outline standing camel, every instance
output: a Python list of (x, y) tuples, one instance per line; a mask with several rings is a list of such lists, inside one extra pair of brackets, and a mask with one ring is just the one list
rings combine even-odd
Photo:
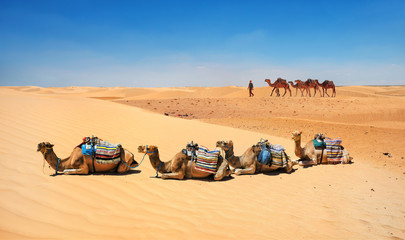
[[(295, 155), (300, 158), (301, 161), (302, 159), (302, 165), (309, 165), (326, 164), (328, 163), (327, 159), (327, 155), (326, 151), (321, 149), (315, 148), (313, 141), (314, 140), (311, 140), (306, 144), (304, 148), (301, 147), (301, 137), (302, 131), (294, 131), (292, 134), (292, 139), (294, 140), (295, 144)], [(343, 159), (344, 159), (342, 163), (351, 163), (352, 158), (347, 150), (348, 149), (343, 149)]]
[(303, 93), (305, 89), (306, 95), (307, 97), (309, 93), (310, 96), (309, 88), (310, 87), (301, 80), (298, 79), (294, 81), (298, 87), (298, 89), (300, 89), (303, 97)]
[[(152, 167), (158, 172), (162, 174), (161, 177), (163, 179), (179, 179), (202, 178), (206, 178), (213, 174), (212, 173), (201, 171), (195, 168), (196, 164), (194, 161), (191, 161), (191, 157), (188, 156), (181, 151), (174, 156), (171, 160), (164, 162), (163, 163), (160, 159), (158, 148), (157, 146), (138, 146), (138, 152), (148, 154)], [(228, 166), (228, 162), (223, 158), (219, 158), (218, 160), (216, 173), (214, 175), (214, 180), (220, 180), (227, 176), (229, 176), (231, 173)]]
[(289, 87), (289, 85), (285, 79), (279, 78), (272, 84), (270, 79), (264, 79), (266, 80), (264, 81), (268, 83), (270, 87), (273, 87), (273, 89), (270, 96), (272, 96), (273, 93), (276, 88), (277, 90), (277, 97), (281, 96), (280, 95), (279, 92), (279, 88), (284, 88), (285, 92), (284, 91), (283, 97), (284, 97), (288, 89), (290, 96), (292, 96), (291, 91)]
[(309, 97), (311, 97), (310, 89), (313, 88), (314, 90), (314, 98), (318, 89), (320, 93), (319, 85), (315, 82), (316, 81), (310, 78), (309, 78), (305, 81), (305, 85), (308, 87)]
[(58, 171), (63, 171), (64, 174), (85, 174), (99, 172), (111, 172), (124, 173), (130, 170), (128, 166), (135, 167), (139, 164), (134, 160), (134, 155), (129, 151), (121, 147), (120, 152), (120, 161), (116, 162), (111, 161), (111, 162), (107, 164), (105, 160), (103, 164), (96, 162), (90, 155), (83, 155), (81, 147), (75, 147), (73, 151), (69, 157), (62, 159), (58, 158), (56, 154), (54, 153), (53, 148), (54, 145), (47, 142), (43, 142), (38, 144), (37, 151), (41, 152), (44, 158), (51, 167), (55, 170), (56, 175)]
[[(272, 171), (281, 167), (278, 166), (270, 166), (264, 165), (258, 162), (257, 159), (261, 151), (261, 145), (257, 144), (250, 147), (240, 156), (235, 156), (233, 149), (233, 141), (218, 141), (216, 146), (221, 148), (225, 153), (225, 158), (228, 162), (231, 168), (236, 175), (249, 174), (259, 173), (263, 172)], [(293, 163), (289, 158), (285, 169), (288, 174), (292, 171)]]
[[(291, 81), (287, 82), (291, 85), (291, 87), (296, 89), (296, 93), (295, 96), (297, 96), (298, 89), (299, 89), (301, 93), (301, 97), (303, 97), (303, 91), (306, 90), (302, 85), (303, 85), (302, 82), (296, 82), (295, 86), (294, 83)], [(301, 81), (299, 80), (294, 80), (297, 81)]]
[(330, 80), (325, 80), (324, 82), (320, 83), (319, 84), (318, 80), (315, 80), (315, 81), (318, 85), (318, 86), (322, 87), (323, 97), (325, 94), (325, 92), (327, 96), (328, 94), (328, 97), (331, 97), (327, 92), (327, 90), (331, 88), (332, 90), (332, 95), (331, 93), (332, 97), (337, 97), (336, 96), (336, 93), (335, 86), (334, 82)]

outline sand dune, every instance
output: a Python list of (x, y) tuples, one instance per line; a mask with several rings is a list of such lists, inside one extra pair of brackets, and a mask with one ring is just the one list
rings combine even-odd
[[(55, 144), (55, 152), (62, 157), (67, 156), (84, 136), (93, 134), (111, 142), (119, 143), (134, 153), (138, 163), (142, 158), (142, 154), (136, 153), (137, 145), (152, 144), (158, 145), (162, 159), (168, 160), (191, 140), (213, 149), (216, 140), (231, 139), (235, 142), (235, 153), (238, 155), (261, 138), (267, 138), (273, 143), (281, 144), (287, 148), (287, 153), (295, 158), (293, 141), (285, 136), (279, 137), (256, 131), (250, 131), (166, 116), (138, 108), (100, 99), (119, 99), (123, 101), (183, 98), (226, 98), (240, 102), (246, 101), (246, 89), (238, 87), (214, 88), (184, 88), (154, 89), (73, 87), (67, 88), (1, 87), (0, 92), (0, 142), (3, 147), (0, 151), (1, 160), (0, 185), (0, 239), (9, 239), (193, 239), (405, 239), (405, 175), (400, 172), (377, 167), (364, 155), (356, 156), (355, 163), (350, 165), (318, 166), (309, 168), (295, 167), (295, 172), (289, 174), (279, 171), (269, 174), (259, 174), (251, 176), (237, 176), (218, 182), (207, 180), (165, 180), (154, 178), (155, 172), (146, 158), (138, 170), (125, 175), (49, 176), (54, 172), (46, 166), (43, 174), (42, 165), (42, 155), (36, 151), (37, 143), (47, 140)], [(366, 102), (362, 97), (371, 96), (376, 109), (385, 110), (383, 105), (391, 103), (395, 111), (396, 121), (403, 122), (401, 112), (405, 109), (392, 104), (403, 100), (404, 88), (342, 87), (338, 93), (341, 97), (322, 101), (337, 101), (350, 101), (354, 99)], [(256, 88), (257, 97), (268, 96), (269, 88)], [(351, 114), (368, 110), (354, 107), (347, 112)]]

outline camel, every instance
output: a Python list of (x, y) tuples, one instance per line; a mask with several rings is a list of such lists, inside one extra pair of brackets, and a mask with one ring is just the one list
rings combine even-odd
[(334, 85), (333, 81), (327, 80), (323, 81), (325, 82), (319, 83), (318, 80), (315, 80), (315, 81), (318, 85), (318, 86), (322, 87), (323, 97), (325, 94), (325, 92), (327, 96), (328, 94), (328, 97), (331, 97), (327, 92), (327, 91), (330, 87), (332, 90), (332, 95), (331, 93), (332, 97), (337, 97), (336, 96), (335, 83)]
[(62, 159), (58, 158), (53, 149), (54, 145), (48, 142), (43, 142), (38, 144), (37, 151), (41, 152), (44, 158), (47, 162), (55, 171), (55, 176), (59, 171), (63, 171), (63, 174), (79, 174), (84, 175), (89, 173), (102, 172), (111, 172), (124, 173), (131, 169), (127, 166), (135, 167), (139, 165), (134, 159), (134, 155), (129, 151), (121, 147), (120, 156), (120, 161), (117, 163), (100, 164), (93, 160), (91, 155), (83, 155), (82, 150), (79, 146), (74, 148), (72, 152), (69, 157)]
[(270, 96), (272, 96), (273, 93), (276, 88), (277, 90), (277, 97), (281, 96), (280, 95), (279, 92), (279, 88), (284, 88), (285, 92), (284, 91), (283, 97), (284, 97), (288, 89), (291, 97), (291, 91), (289, 87), (289, 85), (285, 79), (279, 78), (272, 84), (270, 79), (265, 79), (265, 83), (266, 82), (268, 83), (270, 87), (273, 87), (273, 89)]
[[(250, 147), (240, 156), (234, 156), (233, 145), (233, 141), (218, 141), (216, 146), (221, 148), (225, 153), (225, 158), (228, 162), (232, 170), (236, 175), (251, 174), (259, 173), (264, 172), (273, 171), (279, 168), (278, 166), (269, 166), (261, 164), (257, 160), (258, 156), (261, 151), (261, 144), (257, 144)], [(291, 172), (293, 168), (294, 163), (289, 159), (288, 160), (287, 167), (285, 168), (287, 173)]]
[(306, 83), (298, 79), (294, 81), (294, 83), (295, 81), (298, 88), (298, 89), (302, 90), (301, 91), (303, 97), (303, 92), (305, 89), (306, 95), (307, 97), (309, 93), (309, 97), (310, 96), (310, 92), (309, 87)]
[[(158, 172), (156, 173), (161, 173), (161, 179), (179, 179), (181, 180), (185, 178), (187, 179), (196, 178), (206, 178), (213, 174), (211, 173), (201, 171), (195, 168), (196, 163), (193, 161), (191, 161), (191, 157), (188, 156), (181, 151), (174, 156), (171, 160), (164, 162), (161, 161), (159, 155), (158, 147), (153, 145), (149, 146), (138, 146), (138, 152), (148, 154), (152, 167)], [(218, 181), (231, 174), (228, 163), (225, 159), (220, 157), (218, 160), (217, 171), (214, 175), (214, 180)]]
[[(301, 146), (301, 137), (302, 131), (294, 131), (292, 134), (292, 139), (294, 140), (295, 144), (295, 155), (300, 158), (298, 161), (302, 161), (301, 165), (305, 166), (307, 165), (328, 164), (326, 150), (318, 149), (316, 149), (314, 145), (312, 140), (308, 142), (307, 143), (303, 149)], [(348, 150), (344, 148), (343, 149), (343, 162), (344, 164), (351, 163), (352, 158), (349, 154)]]
[(316, 81), (310, 78), (309, 78), (304, 82), (308, 89), (309, 95), (309, 97), (311, 97), (310, 88), (314, 88), (314, 98), (318, 89), (320, 93), (320, 90), (319, 85), (315, 82)]
[(299, 89), (301, 93), (301, 97), (303, 97), (303, 91), (306, 90), (306, 89), (301, 86), (304, 84), (301, 84), (302, 82), (301, 83), (296, 81), (300, 81), (301, 80), (296, 80), (295, 79), (296, 83), (294, 86), (294, 83), (291, 81), (287, 82), (291, 85), (291, 87), (296, 89), (296, 93), (295, 96), (297, 96), (298, 89)]

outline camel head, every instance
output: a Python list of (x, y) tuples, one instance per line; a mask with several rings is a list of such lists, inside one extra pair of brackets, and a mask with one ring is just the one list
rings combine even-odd
[(223, 141), (217, 141), (216, 146), (217, 147), (219, 147), (226, 151), (228, 151), (228, 150), (233, 148), (233, 141), (231, 140), (227, 141), (221, 140)]
[(45, 153), (47, 152), (50, 148), (51, 150), (54, 145), (48, 142), (41, 142), (43, 143), (39, 143), (37, 147), (37, 152), (39, 151), (44, 154)]
[(259, 155), (262, 149), (262, 144), (260, 143), (256, 143), (258, 144), (252, 145), (252, 149), (253, 153), (257, 156)]
[(297, 130), (292, 133), (292, 138), (294, 141), (298, 141), (302, 139), (301, 138), (302, 131), (299, 131)]
[(270, 84), (271, 84), (271, 80), (269, 79), (265, 79), (265, 82), (269, 83)]
[(146, 145), (147, 146), (142, 145), (138, 147), (138, 152), (140, 153), (144, 153), (150, 155), (153, 153), (159, 152), (158, 151), (158, 147), (153, 145), (148, 145), (150, 146)]

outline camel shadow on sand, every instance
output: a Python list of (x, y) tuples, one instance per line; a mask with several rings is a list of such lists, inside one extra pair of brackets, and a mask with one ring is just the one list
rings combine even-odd
[(263, 175), (272, 176), (284, 175), (284, 174), (289, 175), (293, 173), (298, 170), (293, 168), (290, 173), (286, 172), (285, 169), (281, 168), (275, 170), (274, 171), (262, 172)]
[(235, 178), (236, 177), (230, 176), (224, 177), (224, 178), (218, 181), (219, 180), (214, 180), (214, 176), (212, 176), (205, 178), (186, 178), (179, 180), (181, 179), (168, 178), (170, 179), (161, 179), (161, 176), (158, 177), (154, 176), (150, 176), (150, 178), (154, 178), (159, 179), (166, 181), (170, 180), (179, 181), (194, 181), (211, 182), (224, 182), (229, 181)]
[[(98, 176), (117, 176), (117, 177), (121, 176), (125, 176), (129, 175), (138, 174), (142, 172), (141, 170), (130, 170), (128, 171), (123, 173), (111, 172), (99, 172), (87, 174), (86, 175), (80, 174), (69, 174), (69, 176), (93, 176), (91, 175)], [(68, 175), (61, 173), (57, 173), (59, 174), (54, 174), (50, 175), (51, 177), (60, 176), (68, 176)]]

